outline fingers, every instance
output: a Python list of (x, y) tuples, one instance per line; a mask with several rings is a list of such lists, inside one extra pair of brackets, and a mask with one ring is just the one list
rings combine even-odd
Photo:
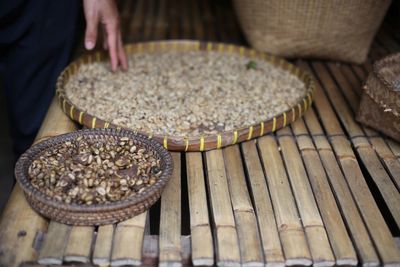
[(118, 35), (118, 41), (117, 39), (118, 45), (118, 58), (121, 66), (123, 70), (127, 70), (128, 68), (128, 62), (127, 58), (123, 45), (120, 31)]
[(97, 32), (99, 20), (99, 16), (96, 8), (90, 7), (92, 4), (89, 0), (84, 2), (85, 6), (86, 30), (85, 33), (85, 47), (87, 50), (91, 50), (95, 47), (97, 38)]
[(115, 23), (108, 23), (110, 24), (105, 24), (105, 28), (107, 35), (107, 42), (109, 53), (112, 71), (117, 71), (118, 61), (117, 44), (118, 46), (117, 39), (117, 33), (118, 25)]
[(104, 49), (109, 51), (110, 62), (112, 71), (116, 71), (119, 65), (124, 70), (126, 70), (128, 66), (128, 61), (123, 46), (119, 24), (119, 16), (117, 6), (115, 0), (84, 0), (84, 8), (86, 21), (87, 23), (85, 37), (85, 45), (86, 49), (90, 50), (94, 48), (96, 43), (98, 24), (101, 23), (103, 31), (103, 45)]

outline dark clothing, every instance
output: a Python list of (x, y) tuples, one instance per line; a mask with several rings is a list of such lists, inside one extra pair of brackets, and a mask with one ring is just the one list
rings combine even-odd
[(24, 152), (32, 143), (35, 137), (55, 92), (55, 85), (57, 77), (69, 62), (76, 34), (77, 22), (80, 12), (81, 0), (0, 0), (0, 72), (3, 82), (2, 86), (5, 94), (14, 149), (16, 156)]

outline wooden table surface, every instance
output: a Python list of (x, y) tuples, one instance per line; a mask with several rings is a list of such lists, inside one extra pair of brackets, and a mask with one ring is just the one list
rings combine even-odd
[[(308, 265), (323, 266), (344, 265), (381, 266), (400, 266), (400, 251), (397, 243), (400, 235), (400, 144), (356, 122), (354, 116), (358, 106), (362, 84), (371, 68), (373, 60), (400, 49), (400, 41), (393, 34), (395, 30), (389, 23), (385, 23), (373, 44), (368, 62), (360, 66), (322, 61), (293, 61), (300, 67), (310, 72), (316, 79), (318, 86), (314, 104), (304, 117), (278, 132), (234, 146), (202, 153), (173, 153), (175, 168), (172, 180), (167, 186), (159, 202), (147, 212), (121, 223), (97, 227), (73, 227), (49, 221), (35, 213), (28, 205), (19, 186), (15, 187), (0, 220), (0, 266), (29, 266), (66, 265), (80, 263), (84, 266), (101, 265), (143, 265), (178, 266), (185, 265), (260, 266)], [(235, 19), (230, 1), (141, 0), (137, 1), (120, 1), (123, 31), (126, 42), (167, 39), (195, 39), (245, 44)], [(36, 140), (38, 142), (50, 137), (76, 130), (78, 126), (66, 117), (55, 98), (50, 108)]]

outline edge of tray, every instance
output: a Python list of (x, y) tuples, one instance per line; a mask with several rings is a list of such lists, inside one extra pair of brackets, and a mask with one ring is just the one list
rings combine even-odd
[(56, 88), (57, 95), (63, 112), (73, 120), (89, 128), (125, 128), (142, 134), (154, 139), (162, 144), (167, 149), (173, 151), (205, 151), (220, 148), (256, 138), (280, 129), (291, 123), (302, 116), (308, 109), (311, 106), (315, 91), (315, 83), (313, 79), (309, 74), (283, 59), (247, 47), (230, 44), (187, 40), (172, 40), (170, 41), (156, 41), (131, 44), (126, 45), (125, 48), (128, 55), (137, 53), (148, 52), (179, 50), (182, 51), (212, 51), (234, 53), (250, 57), (264, 60), (279, 68), (286, 70), (300, 79), (306, 86), (306, 93), (302, 99), (289, 109), (265, 121), (240, 129), (222, 132), (214, 135), (208, 135), (192, 137), (161, 136), (139, 131), (118, 125), (112, 123), (101, 119), (82, 110), (73, 104), (71, 100), (67, 97), (64, 85), (78, 70), (81, 65), (95, 62), (104, 61), (107, 57), (106, 52), (95, 52), (83, 56), (71, 63), (60, 75), (57, 81)]

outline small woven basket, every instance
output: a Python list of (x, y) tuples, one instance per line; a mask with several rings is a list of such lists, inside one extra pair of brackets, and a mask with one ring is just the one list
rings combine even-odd
[(322, 58), (359, 63), (365, 62), (372, 41), (391, 2), (390, 0), (312, 0), (305, 1), (299, 0), (234, 0), (235, 7), (239, 22), (249, 43), (254, 47), (259, 50), (286, 57), (309, 57)]
[(399, 141), (400, 141), (400, 53), (396, 53), (380, 60), (374, 63), (373, 70), (370, 74), (363, 89), (363, 93), (357, 117), (357, 120), (366, 125), (374, 128)]
[[(33, 146), (21, 156), (16, 165), (15, 172), (16, 178), (23, 190), (30, 205), (39, 213), (46, 217), (59, 222), (72, 225), (99, 225), (115, 223), (130, 218), (143, 212), (158, 200), (164, 187), (172, 175), (173, 163), (170, 153), (162, 147), (159, 143), (144, 136), (127, 130), (107, 129), (90, 129), (69, 133), (52, 138)], [(121, 137), (128, 137), (134, 141), (138, 147), (142, 147), (155, 152), (155, 157), (160, 160), (162, 174), (156, 183), (145, 190), (139, 195), (135, 195), (119, 201), (104, 204), (88, 205), (68, 204), (51, 198), (32, 186), (28, 174), (29, 167), (36, 157), (37, 157), (45, 151), (51, 149), (59, 144), (69, 141), (73, 142), (80, 136), (90, 139), (95, 139), (105, 142), (110, 138)]]

